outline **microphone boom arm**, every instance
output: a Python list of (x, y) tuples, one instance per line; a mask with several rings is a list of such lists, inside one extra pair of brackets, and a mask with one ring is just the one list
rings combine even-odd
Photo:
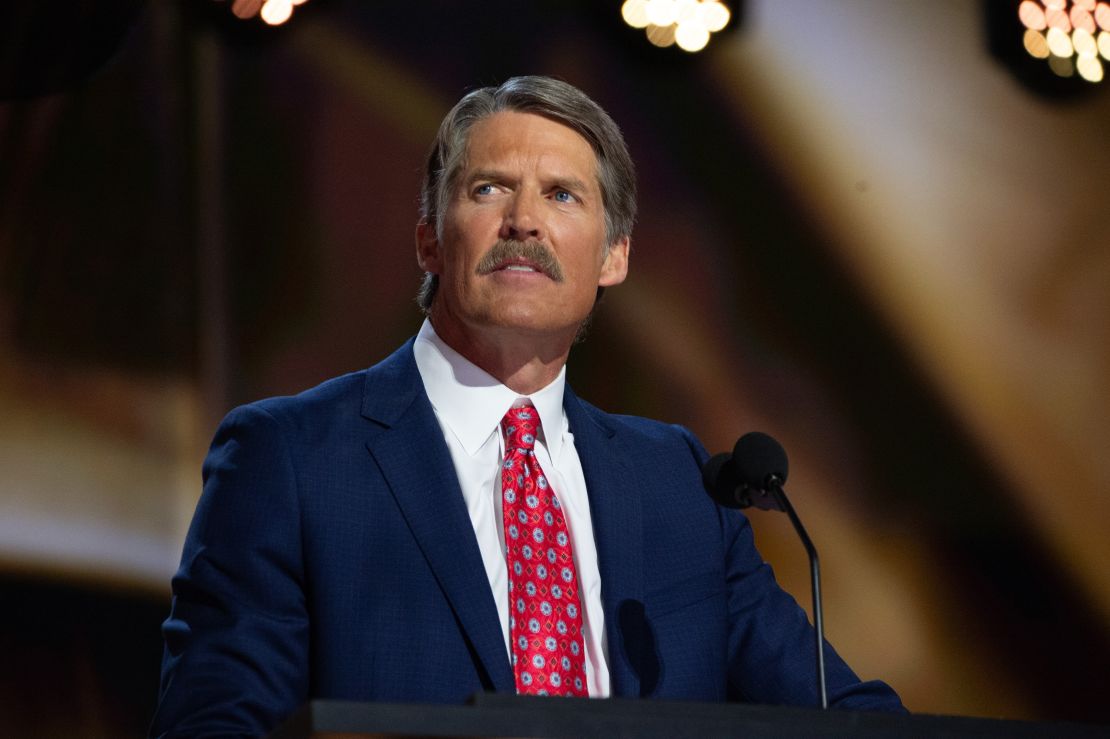
[(816, 549), (805, 528), (789, 500), (777, 475), (772, 475), (768, 480), (768, 487), (782, 510), (786, 512), (806, 551), (809, 559), (811, 582), (816, 648), (816, 663), (819, 686), (820, 704), (822, 709), (828, 708), (824, 653), (823, 613), (821, 595), (819, 559)]

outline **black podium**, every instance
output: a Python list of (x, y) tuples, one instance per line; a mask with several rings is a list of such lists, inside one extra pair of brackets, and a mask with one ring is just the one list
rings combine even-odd
[(899, 715), (786, 707), (617, 699), (598, 700), (486, 694), (475, 696), (469, 705), (390, 704), (314, 701), (304, 706), (271, 736), (275, 739), (355, 739), (361, 737), (643, 737), (667, 739), (721, 737), (781, 738), (788, 737), (904, 737), (1049, 738), (1110, 737), (1110, 727), (1069, 723), (1039, 723), (1003, 720), (923, 715)]

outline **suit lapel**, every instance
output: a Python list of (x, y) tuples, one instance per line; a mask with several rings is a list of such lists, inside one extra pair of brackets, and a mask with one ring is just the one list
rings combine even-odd
[(416, 369), (411, 339), (388, 359), (368, 371), (361, 414), (372, 422), (366, 446), (379, 466), (406, 521), (495, 690), (512, 692), (515, 687), (495, 604), (484, 575), (485, 569), (450, 455)]
[(641, 631), (643, 624), (643, 578), (642, 559), (643, 537), (641, 499), (627, 488), (633, 477), (616, 431), (600, 412), (585, 406), (566, 386), (564, 404), (586, 482), (596, 543), (608, 642), (610, 679), (613, 696), (638, 696), (640, 692), (640, 665), (644, 664), (643, 648), (647, 644)]

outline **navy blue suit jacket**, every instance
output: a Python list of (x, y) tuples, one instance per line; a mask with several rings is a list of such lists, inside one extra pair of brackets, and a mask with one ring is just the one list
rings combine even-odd
[[(173, 610), (164, 625), (165, 649), (160, 702), (151, 733), (168, 737), (264, 734), (309, 698), (401, 702), (461, 702), (476, 691), (514, 691), (514, 682), (494, 600), (447, 448), (417, 371), (410, 341), (380, 365), (335, 379), (295, 397), (270, 399), (235, 409), (220, 425), (204, 464), (204, 488), (173, 585)], [(564, 405), (587, 482), (601, 579), (613, 695), (815, 705), (816, 701), (812, 632), (804, 611), (780, 588), (754, 548), (749, 522), (741, 513), (716, 507), (703, 491), (699, 469), (707, 453), (686, 429), (638, 418), (606, 414), (576, 397), (568, 386)], [(901, 708), (897, 696), (882, 682), (861, 683), (834, 652), (828, 652), (830, 702), (836, 706), (868, 709)]]

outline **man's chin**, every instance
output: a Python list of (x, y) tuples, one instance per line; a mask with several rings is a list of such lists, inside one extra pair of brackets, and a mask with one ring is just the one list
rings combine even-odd
[(492, 301), (481, 309), (462, 312), (442, 310), (443, 306), (433, 305), (431, 316), (433, 325), (441, 335), (446, 332), (462, 335), (482, 335), (495, 336), (501, 339), (526, 338), (548, 342), (554, 347), (568, 347), (577, 340), (592, 311), (577, 311), (568, 316), (564, 310), (551, 308), (551, 301), (542, 299), (524, 300), (518, 295), (507, 301)]
[(532, 336), (554, 342), (558, 342), (562, 339), (572, 341), (585, 317), (583, 315), (580, 320), (568, 319), (556, 316), (542, 305), (528, 308), (515, 307), (508, 311), (491, 314), (485, 324), (489, 329), (506, 334), (515, 334), (523, 336)]

